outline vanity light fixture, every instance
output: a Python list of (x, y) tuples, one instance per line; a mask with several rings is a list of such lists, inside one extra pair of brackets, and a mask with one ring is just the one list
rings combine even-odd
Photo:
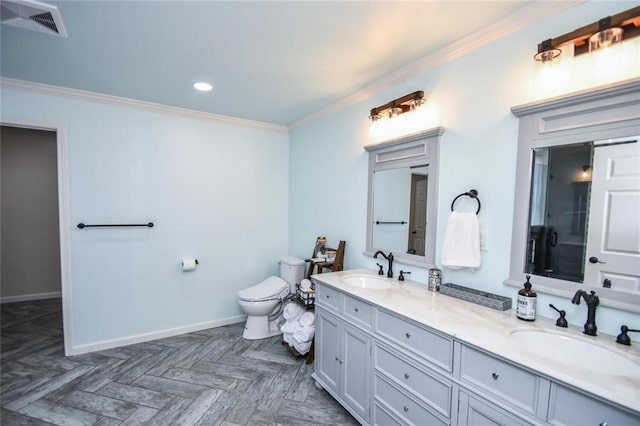
[(426, 102), (423, 91), (416, 91), (396, 99), (385, 104), (374, 108), (370, 110), (369, 119), (374, 122), (382, 118), (382, 113), (387, 111), (389, 119), (390, 118), (396, 117), (406, 112), (414, 110)]
[(621, 27), (612, 27), (611, 22), (611, 17), (607, 17), (601, 19), (598, 23), (599, 31), (591, 36), (589, 39), (589, 51), (593, 51), (616, 44), (622, 41), (622, 38), (624, 31)]
[(620, 13), (603, 18), (597, 21), (560, 36), (546, 40), (538, 44), (537, 53), (534, 57), (535, 61), (546, 62), (551, 61), (559, 56), (561, 52), (559, 48), (564, 45), (573, 44), (574, 48), (574, 56), (590, 52), (619, 43), (620, 42), (640, 35), (640, 5)]
[(552, 39), (547, 39), (538, 45), (538, 53), (533, 57), (537, 61), (546, 62), (551, 61), (557, 57), (561, 54), (561, 50), (557, 48), (552, 47)]

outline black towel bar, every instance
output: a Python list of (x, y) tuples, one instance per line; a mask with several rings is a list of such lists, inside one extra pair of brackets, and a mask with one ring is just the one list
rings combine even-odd
[(481, 208), (481, 203), (478, 197), (478, 191), (474, 189), (472, 189), (467, 192), (462, 193), (455, 197), (451, 204), (451, 211), (454, 211), (454, 205), (455, 203), (460, 197), (467, 196), (476, 200), (478, 204), (478, 209), (477, 207), (476, 215), (478, 214)]
[(88, 224), (80, 223), (76, 226), (81, 229), (82, 229), (90, 227), (148, 227), (150, 228), (154, 226), (154, 225), (153, 221), (145, 224)]
[(385, 224), (399, 224), (404, 225), (402, 224), (406, 224), (409, 222), (401, 221), (396, 222), (380, 221), (376, 221), (375, 223), (376, 225)]

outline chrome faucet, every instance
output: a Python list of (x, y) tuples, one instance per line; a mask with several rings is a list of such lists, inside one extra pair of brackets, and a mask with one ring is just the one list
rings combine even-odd
[(591, 291), (589, 295), (585, 290), (578, 290), (575, 294), (572, 300), (572, 303), (578, 305), (580, 304), (580, 300), (582, 297), (587, 305), (588, 312), (587, 313), (587, 320), (585, 324), (583, 333), (588, 335), (595, 336), (597, 335), (597, 327), (595, 321), (596, 309), (599, 304), (599, 297), (595, 293), (595, 291)]
[(389, 278), (393, 278), (393, 272), (392, 267), (394, 258), (392, 253), (389, 253), (389, 255), (386, 255), (381, 251), (380, 250), (375, 253), (373, 257), (377, 259), (378, 255), (382, 255), (384, 258), (388, 260), (388, 266), (387, 277)]

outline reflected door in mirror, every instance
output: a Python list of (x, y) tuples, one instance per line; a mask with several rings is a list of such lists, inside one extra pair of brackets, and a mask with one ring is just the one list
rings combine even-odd
[[(412, 173), (411, 182), (410, 216), (407, 253), (424, 256), (425, 252), (426, 224), (426, 212), (427, 200), (428, 176), (425, 174)], [(428, 169), (427, 166), (422, 169)]]
[(636, 142), (595, 147), (592, 187), (586, 256), (589, 261), (585, 265), (585, 282), (604, 286), (605, 280), (609, 280), (607, 285), (621, 291), (632, 293), (640, 290), (640, 143)]

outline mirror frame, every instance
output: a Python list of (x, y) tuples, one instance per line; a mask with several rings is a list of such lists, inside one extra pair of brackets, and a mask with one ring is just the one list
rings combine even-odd
[[(633, 79), (556, 98), (511, 108), (512, 113), (519, 118), (519, 129), (511, 252), (510, 273), (504, 284), (515, 287), (521, 287), (524, 281), (530, 204), (531, 175), (533, 148), (539, 148), (638, 136), (640, 132), (640, 79)], [(597, 291), (602, 305), (633, 312), (640, 312), (640, 291), (633, 293), (617, 291), (612, 288), (605, 288), (596, 283), (581, 283), (546, 277), (536, 275), (534, 283), (536, 291), (571, 299), (577, 290)]]
[(438, 179), (440, 138), (445, 131), (444, 127), (437, 127), (417, 133), (364, 147), (369, 154), (368, 197), (367, 214), (367, 235), (365, 255), (373, 256), (376, 251), (381, 250), (388, 254), (389, 249), (384, 247), (374, 247), (373, 242), (374, 213), (373, 209), (375, 197), (374, 190), (375, 172), (400, 168), (429, 165), (428, 193), (426, 218), (427, 222), (425, 242), (425, 256), (420, 256), (391, 250), (397, 262), (420, 267), (432, 267), (435, 263), (435, 255), (438, 196)]

